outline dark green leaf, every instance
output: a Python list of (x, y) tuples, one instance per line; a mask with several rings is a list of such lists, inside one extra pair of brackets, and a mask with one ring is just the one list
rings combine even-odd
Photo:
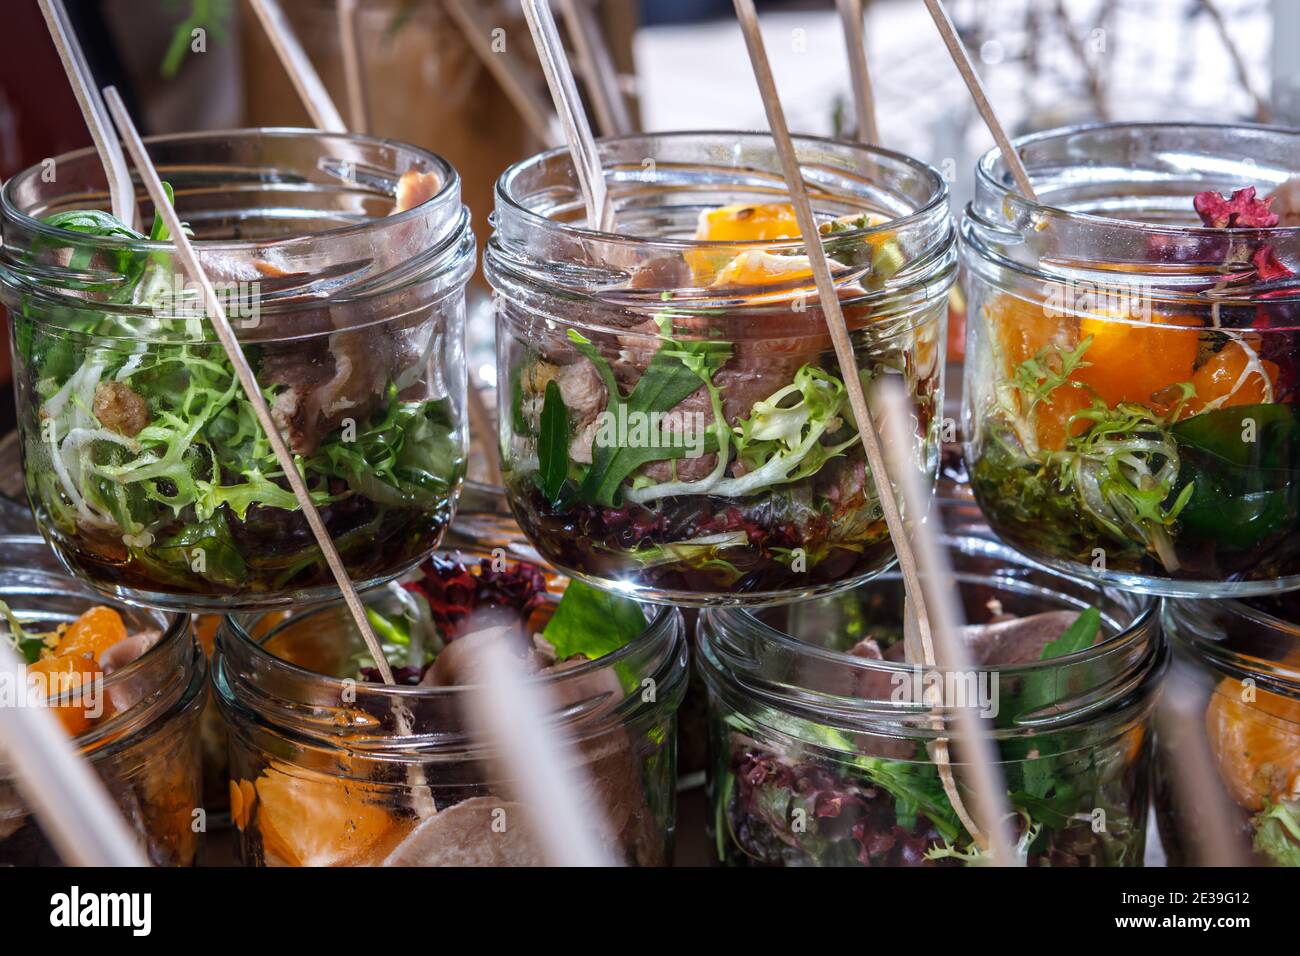
[(539, 468), (542, 492), (548, 501), (555, 502), (558, 498), (568, 472), (569, 425), (568, 414), (558, 383), (553, 379), (547, 383), (543, 407), (540, 418), (540, 429), (538, 441)]
[(1209, 541), (1237, 549), (1249, 549), (1270, 535), (1296, 528), (1300, 521), (1300, 424), (1291, 405), (1277, 404), (1232, 407), (1196, 415), (1171, 428), (1181, 452), (1180, 489), (1193, 488), (1187, 504), (1179, 514), (1181, 531), (1191, 539)]

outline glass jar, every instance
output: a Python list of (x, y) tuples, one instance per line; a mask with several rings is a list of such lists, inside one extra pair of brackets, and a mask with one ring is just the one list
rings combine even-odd
[[(96, 678), (92, 695), (57, 707), (56, 716), (80, 728), (73, 739), (107, 789), (150, 862), (162, 866), (193, 865), (197, 859), (206, 827), (202, 803), (198, 720), (206, 689), (206, 661), (195, 643), (187, 616), (134, 608), (116, 603), (110, 605), (120, 616), (130, 636), (154, 629), (163, 633), (158, 642), (131, 663)], [(105, 603), (101, 597), (56, 567), (43, 540), (35, 536), (0, 537), (0, 551), (7, 559), (0, 571), (0, 596), (27, 631), (47, 633), (76, 620), (82, 613)], [(58, 865), (61, 860), (11, 781), (10, 773), (0, 759), (0, 866)], [(75, 722), (65, 715), (75, 710)]]
[[(194, 232), (196, 248), (223, 300), (284, 437), (298, 460), (345, 565), (359, 588), (391, 579), (434, 549), (453, 511), (465, 457), (463, 292), (472, 264), (473, 242), (455, 171), (433, 154), (394, 142), (309, 131), (244, 130), (150, 139), (152, 159), (176, 191), (178, 212)], [(334, 580), (194, 294), (166, 242), (129, 239), (97, 213), (43, 223), (48, 216), (103, 205), (102, 171), (94, 152), (84, 150), (56, 159), (52, 182), (36, 167), (7, 182), (0, 205), (4, 236), (0, 281), (11, 316), (26, 487), (42, 532), (70, 570), (104, 593), (155, 606), (194, 610), (286, 605), (330, 596)], [(413, 203), (426, 186), (431, 198), (392, 215), (399, 182)]]
[(971, 482), (992, 527), (1005, 541), (1051, 565), (1126, 587), (1178, 596), (1238, 596), (1300, 587), (1300, 426), (1296, 404), (1300, 342), (1300, 230), (1267, 225), (1288, 208), (1280, 198), (1271, 214), (1260, 200), (1300, 173), (1300, 131), (1180, 124), (1126, 124), (1053, 131), (1017, 141), (1041, 201), (1031, 204), (1013, 193), (999, 153), (989, 152), (979, 164), (977, 194), (961, 225), (970, 314), (963, 414)]
[[(1205, 743), (1222, 787), (1223, 805), (1235, 813), (1228, 826), (1239, 834), (1242, 857), (1273, 865), (1300, 866), (1300, 597), (1293, 593), (1277, 597), (1252, 598), (1242, 601), (1166, 601), (1162, 613), (1164, 628), (1172, 642), (1176, 660), (1190, 666), (1194, 699), (1190, 706), (1198, 718), (1187, 731)], [(1181, 798), (1176, 766), (1186, 755), (1159, 736), (1156, 755), (1156, 807), (1161, 836), (1171, 865), (1189, 865), (1206, 862), (1207, 851), (1198, 817), (1216, 805), (1202, 792)]]
[[(570, 160), (565, 151), (546, 152), (507, 170), (501, 180), (484, 270), (498, 297), (499, 422), (506, 491), (521, 527), (546, 560), (570, 574), (648, 601), (687, 605), (776, 603), (854, 586), (890, 565), (893, 552), (802, 246), (770, 135), (741, 133), (669, 133), (603, 140), (599, 147), (617, 218), (617, 233), (588, 231)], [(844, 142), (796, 138), (863, 378), (897, 377), (913, 399), (918, 467), (934, 479), (942, 404), (942, 357), (948, 291), (955, 277), (955, 251), (945, 183), (936, 170), (898, 154)]]
[[(326, 866), (401, 865), (535, 865), (541, 861), (537, 841), (529, 833), (537, 816), (519, 801), (511, 781), (469, 731), (462, 709), (467, 686), (388, 686), (356, 680), (359, 659), (369, 657), (345, 608), (336, 605), (293, 611), (263, 628), (264, 615), (229, 616), (219, 631), (213, 661), (213, 687), (229, 734), (232, 816), (239, 855), (245, 864)], [(663, 866), (670, 861), (675, 820), (675, 715), (686, 683), (687, 659), (680, 613), (672, 609), (652, 609), (647, 631), (614, 653), (542, 677), (591, 785), (590, 819), (608, 823), (606, 848), (620, 863)], [(436, 837), (427, 833), (414, 851), (407, 839), (427, 815), (418, 810), (418, 796), (429, 792), (447, 829)], [(392, 620), (401, 607), (396, 584), (366, 596), (367, 606)], [(553, 605), (565, 581), (547, 574), (548, 600)], [(453, 552), (448, 555), (470, 566), (485, 553)], [(399, 732), (393, 713), (400, 706), (410, 719)]]
[[(978, 640), (967, 637), (978, 670), (966, 675), (911, 667), (901, 654), (903, 588), (897, 572), (832, 598), (754, 612), (748, 609), (711, 609), (702, 613), (694, 657), (710, 690), (710, 821), (718, 857), (725, 865), (923, 866), (982, 862), (947, 793), (950, 793), (926, 747), (940, 736), (954, 737), (961, 690), (944, 690), (947, 708), (933, 718), (920, 689), (940, 680), (942, 687), (967, 689), (965, 702), (990, 718), (1018, 838), (1017, 851), (1029, 865), (1141, 866), (1148, 818), (1151, 710), (1168, 654), (1160, 640), (1152, 599), (1107, 589), (1065, 577), (1017, 556), (1004, 544), (978, 536), (945, 536), (967, 622), (1046, 614), (1032, 635), (995, 630)], [(1090, 636), (1096, 642), (1057, 656), (1045, 644), (1091, 609), (1100, 612)], [(957, 789), (965, 793), (960, 752), (951, 751)]]

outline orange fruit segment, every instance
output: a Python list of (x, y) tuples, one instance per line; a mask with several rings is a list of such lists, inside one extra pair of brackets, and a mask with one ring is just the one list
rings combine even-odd
[(1191, 380), (1196, 392), (1186, 405), (1186, 415), (1198, 414), (1212, 404), (1218, 408), (1264, 403), (1278, 377), (1279, 367), (1269, 360), (1261, 359), (1240, 342), (1233, 341), (1212, 356), (1196, 371)]
[(127, 629), (119, 613), (110, 607), (98, 606), (86, 611), (63, 632), (52, 652), (58, 657), (87, 656), (97, 661), (104, 651), (128, 637)]
[(1205, 718), (1209, 744), (1224, 783), (1235, 802), (1250, 811), (1259, 811), (1268, 803), (1300, 798), (1300, 701), (1255, 688), (1253, 700), (1245, 700), (1241, 680), (1229, 677), (1220, 682), (1208, 704)]
[(230, 778), (229, 783), (231, 820), (240, 831), (244, 830), (250, 821), (257, 797), (254, 783), (248, 779), (235, 780)]
[[(93, 682), (100, 672), (92, 659), (80, 656), (47, 656), (27, 666), (26, 673), (31, 683), (44, 690), (46, 698), (53, 700), (78, 691), (85, 685)], [(92, 722), (92, 715), (87, 713), (87, 704), (93, 712), (95, 701), (88, 699), (76, 699), (66, 703), (52, 704), (51, 708), (70, 736), (76, 736), (89, 728)], [(86, 693), (94, 693), (93, 688)]]
[[(793, 209), (789, 204), (735, 204), (704, 211), (700, 215), (694, 239), (704, 242), (750, 242), (759, 243), (798, 238), (800, 232)], [(683, 255), (698, 285), (716, 284), (715, 277), (732, 261), (734, 253), (726, 249), (705, 248), (687, 250)]]
[(695, 238), (702, 241), (723, 242), (747, 241), (764, 242), (798, 238), (801, 234), (793, 208), (790, 204), (735, 204), (704, 211), (700, 216)]
[(811, 280), (813, 275), (809, 259), (805, 256), (779, 256), (760, 250), (749, 250), (737, 256), (718, 273), (713, 283), (714, 287), (761, 285), (801, 279)]
[(1190, 316), (1154, 316), (1151, 323), (1132, 323), (1107, 315), (1089, 315), (1079, 319), (1079, 340), (1091, 335), (1093, 340), (1083, 359), (1088, 365), (1076, 372), (1075, 379), (1091, 387), (1107, 405), (1113, 407), (1123, 402), (1131, 402), (1150, 407), (1158, 407), (1155, 395), (1174, 385), (1191, 380), (1199, 346), (1199, 320)]
[[(385, 810), (372, 804), (356, 784), (282, 764), (272, 764), (256, 782), (256, 818), (261, 835), (264, 852), (268, 860), (291, 866), (351, 866), (391, 830), (394, 821)], [(242, 801), (249, 803), (246, 792)]]

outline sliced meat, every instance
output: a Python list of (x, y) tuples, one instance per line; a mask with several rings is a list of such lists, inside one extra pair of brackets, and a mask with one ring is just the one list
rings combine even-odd
[[(99, 664), (106, 677), (125, 667), (142, 656), (161, 640), (162, 631), (152, 629), (134, 634), (112, 645), (99, 655)], [(108, 697), (115, 711), (122, 712), (130, 709), (153, 692), (151, 675), (136, 675), (123, 682), (116, 682), (109, 688)]]
[(120, 435), (135, 438), (149, 423), (149, 411), (147, 401), (129, 386), (120, 382), (109, 381), (100, 383), (95, 390), (92, 409), (95, 417), (102, 426)]
[(1061, 636), (1080, 615), (1074, 611), (1060, 610), (963, 628), (963, 636), (976, 666), (1004, 666), (1038, 662), (1046, 646)]
[(424, 820), (390, 852), (380, 865), (388, 867), (423, 866), (465, 866), (472, 867), (505, 866), (535, 867), (547, 864), (536, 831), (523, 804), (491, 796), (479, 796), (460, 802)]

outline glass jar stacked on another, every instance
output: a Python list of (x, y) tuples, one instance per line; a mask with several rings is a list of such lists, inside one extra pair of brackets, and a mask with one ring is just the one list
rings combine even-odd
[[(336, 601), (337, 585), (159, 217), (143, 204), (144, 233), (107, 215), (101, 164), (85, 149), (23, 173), (6, 182), (0, 202), (0, 293), (10, 313), (24, 478), (38, 527), (61, 564), (105, 597), (159, 610), (220, 613)], [(351, 579), (364, 590), (409, 571), (433, 551), (450, 521), (465, 469), (464, 289), (473, 268), (474, 241), (455, 170), (434, 154), (391, 141), (302, 130), (253, 129), (152, 138), (147, 146), (225, 308), (263, 393)], [(28, 679), (73, 669), (112, 696), (129, 672), (102, 635), (133, 637), (144, 625), (109, 608), (97, 608), (89, 625), (51, 617), (52, 631), (33, 632), (20, 613), (10, 630), (28, 659)], [(117, 717), (105, 724), (111, 751), (139, 763), (143, 781), (166, 768), (199, 780), (197, 701), (181, 747), (157, 760), (150, 725)], [(195, 694), (201, 693), (204, 654), (196, 648), (188, 617), (171, 616), (162, 640), (131, 669), (133, 694), (160, 701), (180, 671), (146, 667), (168, 647), (197, 656)], [(148, 819), (172, 809), (173, 788), (123, 809)], [(182, 801), (186, 826), (204, 808), (196, 785)], [(194, 852), (184, 846), (158, 862), (192, 862)]]
[[(968, 768), (956, 753), (949, 778), (934, 760), (935, 741), (956, 734), (956, 707), (973, 707), (989, 718), (1021, 863), (1034, 866), (1141, 866), (1147, 831), (1153, 707), (1167, 660), (1152, 599), (1102, 587), (1043, 568), (988, 537), (967, 533), (943, 538), (967, 626), (961, 632), (977, 670), (969, 673), (913, 666), (903, 655), (904, 588), (896, 570), (853, 591), (775, 609), (710, 609), (702, 614), (695, 658), (708, 685), (711, 764), (709, 821), (719, 860), (733, 866), (962, 866), (989, 862), (961, 815)], [(945, 708), (938, 721), (922, 690), (940, 681)]]
[[(382, 686), (352, 619), (339, 605), (293, 612), (228, 616), (217, 638), (212, 667), (216, 699), (230, 733), (231, 809), (241, 859), (247, 864), (273, 866), (525, 866), (554, 862), (547, 854), (548, 809), (531, 804), (521, 768), (500, 766), (497, 747), (476, 734), (463, 706), (475, 690), (476, 666), (490, 643), (502, 642), (535, 678), (554, 709), (552, 727), (571, 747), (580, 788), (578, 815), (611, 861), (629, 865), (664, 865), (671, 859), (675, 814), (675, 713), (685, 690), (687, 663), (682, 617), (674, 608), (651, 609), (504, 556), (504, 552), (438, 552), (417, 575), (366, 596), (367, 610), (400, 686)], [(399, 708), (408, 716), (403, 727), (394, 718)]]
[[(1219, 680), (1204, 707), (1206, 739), (1224, 786), (1255, 824), (1272, 862), (1295, 862), (1300, 833), (1294, 822), (1295, 736), (1286, 669), (1300, 645), (1285, 619), (1256, 627), (1262, 611), (1233, 610), (1300, 587), (1300, 209), (1300, 132), (1266, 128), (1176, 124), (1124, 124), (1047, 132), (1016, 142), (1039, 196), (1035, 203), (1018, 196), (997, 150), (980, 161), (976, 197), (961, 224), (970, 308), (964, 412), (967, 460), (976, 497), (994, 532), (1026, 555), (1069, 573), (1167, 598), (1166, 615), (1179, 657)], [(1262, 649), (1251, 644), (1261, 626), (1273, 635)], [(1179, 847), (1181, 859), (1198, 859), (1197, 847)]]
[[(571, 160), (564, 151), (544, 152), (502, 175), (484, 269), (498, 296), (499, 413), (503, 467), (509, 500), (522, 529), (547, 562), (580, 579), (651, 602), (686, 605), (773, 604), (852, 587), (888, 568), (894, 554), (773, 145), (766, 134), (670, 133), (603, 140), (599, 147), (616, 214), (614, 232), (588, 230)], [(911, 397), (919, 448), (916, 465), (932, 481), (938, 461), (945, 309), (956, 266), (946, 186), (936, 170), (897, 154), (830, 140), (796, 139), (864, 382), (895, 376)]]
[[(161, 137), (148, 146), (231, 318), (279, 429), (293, 453), (351, 578), (362, 588), (398, 576), (432, 551), (449, 521), (465, 467), (463, 297), (473, 258), (473, 239), (455, 171), (432, 153), (387, 141), (307, 131), (249, 130)], [(3, 295), (10, 312), (26, 486), (40, 529), (67, 567), (102, 592), (153, 606), (198, 611), (288, 604), (336, 595), (334, 580), (228, 361), (157, 217), (147, 236), (88, 206), (102, 175), (95, 153), (83, 151), (56, 159), (57, 178), (32, 169), (7, 182), (3, 195)]]
[[(207, 822), (201, 798), (199, 716), (206, 684), (206, 661), (193, 639), (189, 616), (104, 603), (102, 597), (58, 568), (44, 541), (35, 536), (2, 536), (0, 544), (6, 563), (0, 570), (0, 610), (5, 627), (28, 666), (26, 696), (10, 695), (8, 706), (47, 704), (102, 782), (138, 840), (145, 859), (156, 865), (193, 865), (197, 860)], [(34, 819), (4, 763), (0, 759), (0, 866), (57, 865), (63, 861)]]

